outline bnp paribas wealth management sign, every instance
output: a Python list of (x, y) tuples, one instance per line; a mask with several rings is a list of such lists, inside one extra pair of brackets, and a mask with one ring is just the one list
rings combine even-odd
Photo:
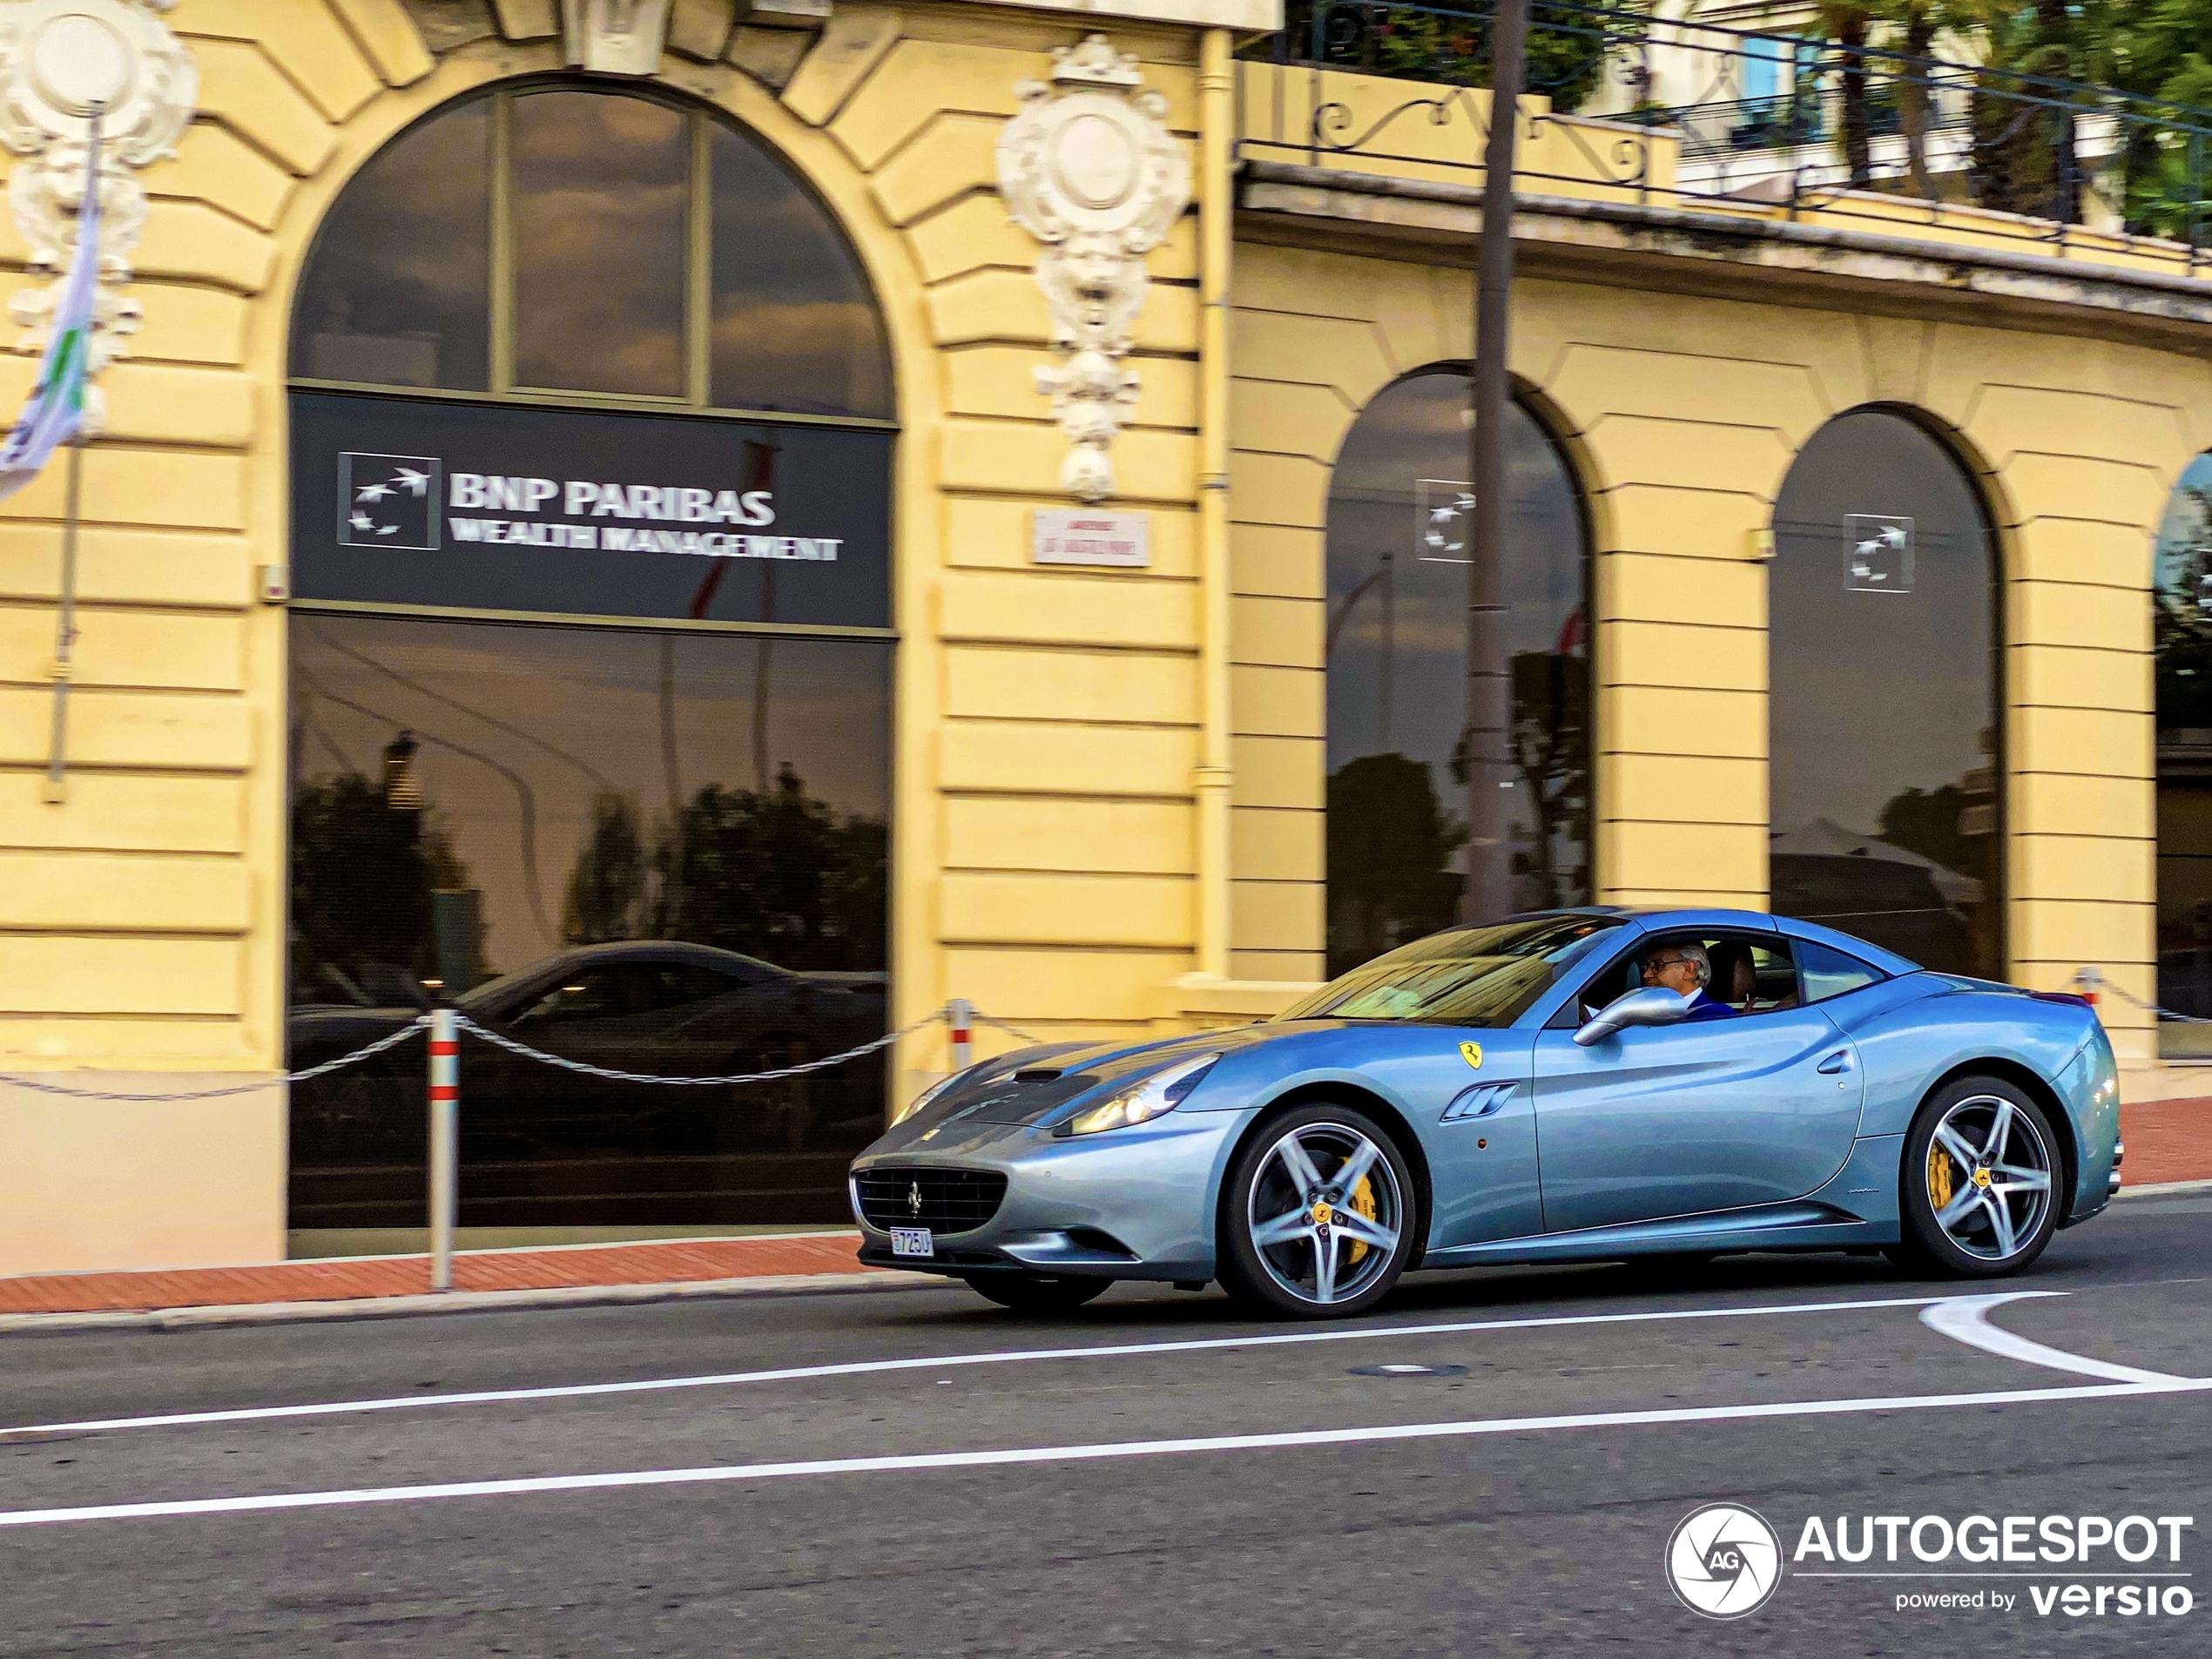
[(442, 457), (341, 453), (338, 540), (342, 545), (437, 551), (444, 536), (456, 542), (760, 559), (834, 561), (842, 537), (754, 533), (776, 523), (774, 491), (446, 471)]
[(302, 391), (293, 394), (293, 589), (298, 598), (470, 610), (887, 628), (890, 432), (828, 426), (381, 398)]

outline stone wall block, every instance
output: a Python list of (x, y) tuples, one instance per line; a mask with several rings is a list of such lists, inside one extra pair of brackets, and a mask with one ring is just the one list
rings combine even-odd
[(784, 105), (809, 125), (823, 127), (835, 118), (894, 47), (899, 39), (900, 15), (896, 8), (860, 3), (837, 4), (818, 41), (783, 91)]
[(259, 47), (250, 43), (204, 39), (193, 44), (200, 78), (200, 107), (203, 116), (218, 119), (294, 173), (306, 177), (317, 172), (333, 152), (336, 140), (321, 112)]
[(320, 0), (192, 0), (172, 15), (173, 28), (196, 49), (204, 39), (255, 43), (329, 122), (343, 122), (381, 90), (384, 82), (336, 12)]
[(400, 0), (327, 0), (382, 78), (393, 86), (408, 86), (428, 74), (435, 64), (412, 17)]

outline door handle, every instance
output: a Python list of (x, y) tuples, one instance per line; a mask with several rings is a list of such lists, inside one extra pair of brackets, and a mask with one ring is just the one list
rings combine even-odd
[(1851, 1057), (1848, 1050), (1840, 1050), (1824, 1059), (1816, 1069), (1821, 1075), (1838, 1076), (1851, 1070)]

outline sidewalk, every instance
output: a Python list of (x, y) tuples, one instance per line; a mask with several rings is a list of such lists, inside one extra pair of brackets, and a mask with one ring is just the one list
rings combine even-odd
[(2126, 1150), (2121, 1169), (2123, 1191), (2128, 1188), (2212, 1178), (2212, 1098), (2202, 1097), (2130, 1103), (2122, 1095), (2121, 1136)]
[(0, 1325), (20, 1330), (57, 1314), (134, 1314), (181, 1309), (340, 1312), (341, 1307), (395, 1312), (638, 1298), (606, 1292), (725, 1293), (932, 1284), (915, 1275), (862, 1269), (857, 1257), (857, 1231), (457, 1253), (453, 1291), (439, 1296), (430, 1290), (430, 1259), (423, 1255), (291, 1262), (261, 1266), (0, 1277)]
[[(857, 1232), (846, 1231), (457, 1253), (453, 1291), (432, 1293), (429, 1258), (417, 1255), (292, 1262), (263, 1266), (0, 1277), (0, 1332), (91, 1324), (206, 1324), (292, 1318), (342, 1317), (655, 1299), (928, 1286), (942, 1282), (922, 1275), (865, 1269), (857, 1259)], [(2122, 1104), (2126, 1189), (2212, 1180), (2212, 1097)]]

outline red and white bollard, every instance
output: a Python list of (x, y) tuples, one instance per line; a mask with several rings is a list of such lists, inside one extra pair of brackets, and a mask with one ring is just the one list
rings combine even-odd
[(956, 1074), (968, 1069), (972, 1062), (972, 1035), (973, 1015), (972, 1005), (966, 999), (954, 998), (948, 1003), (947, 1016), (949, 1028), (949, 1039), (952, 1072)]
[(457, 1191), (458, 1038), (455, 1011), (448, 1007), (431, 1010), (428, 1074), (429, 1128), (429, 1204), (432, 1244), (432, 1289), (437, 1292), (453, 1289), (453, 1254)]

